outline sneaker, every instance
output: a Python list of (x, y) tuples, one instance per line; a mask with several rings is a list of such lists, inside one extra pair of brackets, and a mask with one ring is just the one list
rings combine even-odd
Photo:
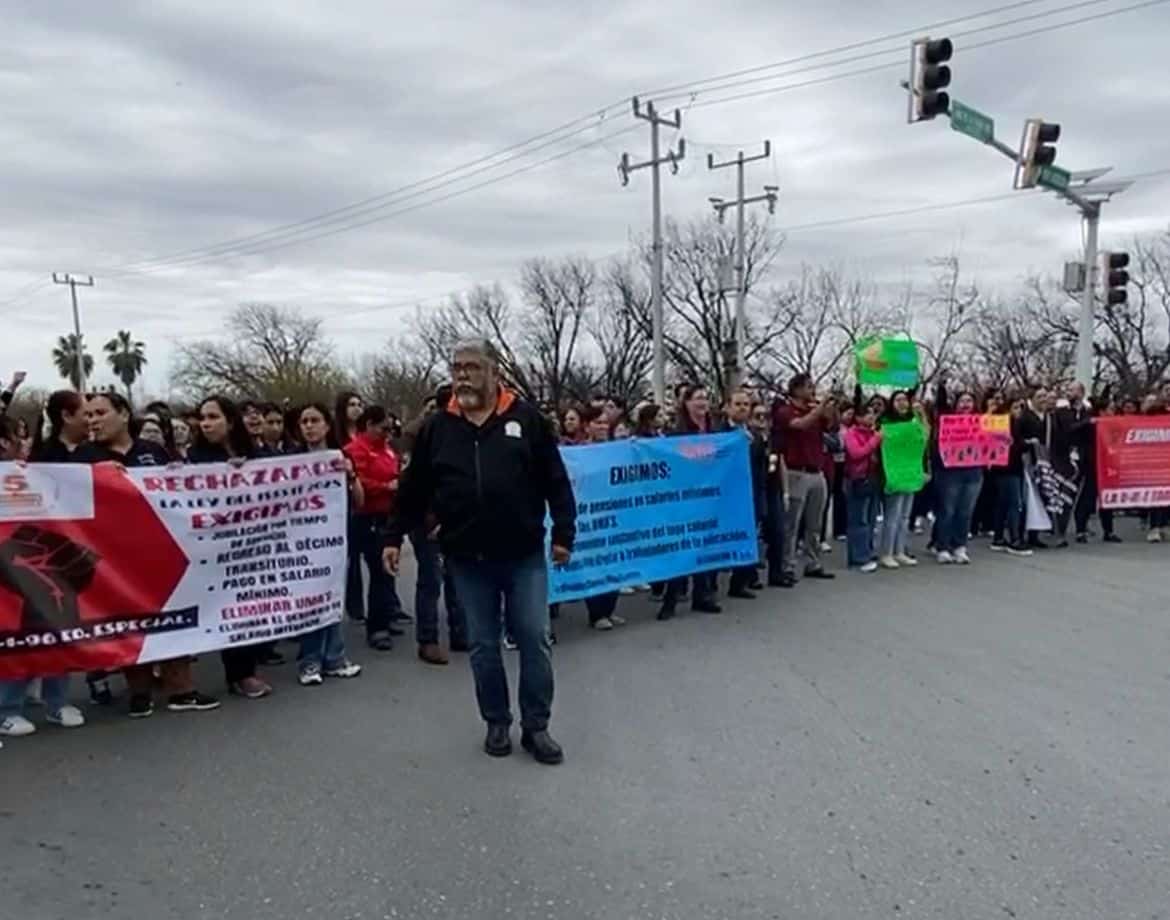
[(30, 721), (22, 715), (14, 715), (4, 718), (0, 723), (0, 736), (11, 737), (21, 737), (33, 734), (36, 730), (36, 726)]
[(298, 673), (298, 683), (302, 686), (317, 686), (323, 684), (323, 678), (320, 669), (314, 665), (306, 667)]
[(936, 556), (937, 562), (942, 565), (953, 564), (955, 560), (951, 553), (945, 550), (939, 550)]
[(1002, 540), (993, 540), (989, 543), (989, 549), (994, 552), (1003, 552), (1007, 551), (1008, 547), (1007, 543)]
[(1006, 551), (1009, 555), (1019, 557), (1029, 557), (1034, 555), (1034, 551), (1024, 542), (1013, 544), (1008, 546)]
[(361, 665), (348, 661), (342, 662), (339, 666), (325, 668), (323, 672), (325, 677), (341, 679), (349, 679), (354, 678), (360, 675), (362, 671)]
[(1157, 528), (1151, 528), (1147, 534), (1147, 542), (1152, 544), (1155, 543), (1161, 543), (1163, 538), (1161, 530)]
[(511, 651), (515, 651), (518, 647), (512, 636), (505, 634), (503, 642), (505, 649)]
[[(872, 560), (860, 566), (859, 571), (867, 574), (876, 572), (878, 568), (878, 563)], [(895, 567), (897, 567), (895, 563)]]
[(918, 565), (918, 560), (912, 556), (905, 553), (894, 555), (894, 559), (898, 564), (899, 566), (908, 567), (912, 567)]
[(1121, 538), (1114, 533), (1109, 533), (1104, 535), (1103, 542), (1113, 544), (1119, 544), (1123, 542), (1122, 538)]
[(252, 676), (229, 685), (229, 693), (251, 700), (261, 699), (271, 694), (273, 687), (257, 677)]
[(833, 549), (832, 544), (822, 541), (820, 545), (820, 551), (823, 553), (831, 553)]
[(185, 693), (172, 695), (168, 698), (167, 709), (174, 712), (193, 711), (210, 711), (220, 708), (221, 702), (217, 699), (196, 690)]
[(46, 722), (65, 728), (75, 728), (83, 726), (86, 720), (83, 714), (78, 708), (71, 705), (66, 705), (55, 712), (47, 712), (46, 717)]
[(609, 618), (612, 623), (615, 627), (620, 627), (626, 625), (627, 621), (624, 617), (614, 614), (609, 617)]
[(969, 565), (971, 561), (968, 551), (966, 547), (959, 547), (954, 554), (954, 559), (956, 563), (963, 565)]
[(128, 714), (130, 718), (135, 719), (146, 718), (152, 716), (154, 711), (153, 702), (149, 696), (143, 695), (132, 695), (129, 702)]
[(892, 556), (883, 556), (880, 560), (880, 565), (886, 569), (896, 569), (900, 568), (900, 563)]
[(614, 624), (610, 618), (606, 617), (602, 617), (592, 624), (593, 629), (601, 631), (608, 631), (614, 629)]
[(1075, 537), (1075, 542), (1082, 545), (1088, 543), (1088, 535), (1085, 533), (1078, 533)]

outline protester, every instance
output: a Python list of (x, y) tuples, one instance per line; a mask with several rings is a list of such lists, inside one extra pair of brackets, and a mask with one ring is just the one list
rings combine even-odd
[(76, 450), (89, 440), (89, 425), (82, 396), (74, 390), (58, 390), (51, 394), (44, 408), (44, 424), (37, 427), (29, 455), (30, 462), (63, 463), (73, 461)]
[[(353, 622), (365, 622), (365, 615), (363, 600), (362, 557), (361, 553), (362, 535), (360, 523), (352, 513), (348, 519), (347, 534), (347, 559), (345, 600), (347, 615)], [(333, 416), (336, 443), (343, 450), (357, 434), (357, 422), (364, 409), (364, 402), (358, 393), (351, 391), (343, 391), (336, 398)]]
[[(409, 536), (416, 558), (415, 631), (419, 659), (425, 663), (443, 667), (450, 662), (439, 641), (439, 602), (442, 597), (447, 614), (448, 628), (448, 649), (452, 652), (467, 652), (470, 648), (467, 637), (466, 617), (458, 599), (449, 567), (444, 560), (439, 546), (433, 514), (428, 514), (421, 525), (410, 531)], [(436, 390), (435, 398), (429, 401), (429, 411), (418, 421), (411, 438), (411, 454), (418, 436), (425, 424), (436, 412), (445, 411), (452, 398), (452, 387), (444, 384)]]
[[(749, 467), (753, 505), (753, 517), (758, 529), (766, 516), (767, 441), (756, 437), (751, 427), (753, 406), (751, 394), (743, 387), (730, 391), (724, 411), (724, 430), (741, 432), (749, 439)], [(753, 587), (757, 587), (757, 570), (754, 563), (736, 568), (731, 574), (728, 597), (740, 599), (754, 599)]]
[(848, 509), (847, 538), (847, 565), (866, 573), (873, 573), (878, 567), (874, 550), (874, 530), (876, 523), (873, 513), (875, 495), (880, 495), (880, 460), (878, 452), (883, 438), (882, 432), (875, 429), (875, 404), (871, 402), (856, 411), (853, 425), (844, 431), (843, 439), (846, 458), (843, 471), (845, 482), (844, 490)]
[(823, 436), (840, 419), (836, 399), (831, 396), (816, 402), (816, 388), (809, 373), (799, 373), (792, 378), (788, 388), (789, 400), (776, 406), (773, 418), (773, 436), (782, 447), (787, 471), (786, 489), (788, 508), (785, 523), (784, 575), (780, 585), (789, 588), (797, 582), (797, 542), (802, 526), (804, 530), (805, 578), (830, 579), (836, 577), (825, 570), (821, 559), (822, 517), (827, 495), (827, 486), (824, 471), (828, 459)]
[[(983, 470), (979, 467), (947, 467), (940, 462), (936, 472), (939, 483), (939, 499), (940, 513), (937, 523), (937, 538), (934, 542), (937, 561), (941, 564), (971, 564), (968, 543), (972, 516), (983, 482)], [(967, 389), (959, 393), (952, 411), (944, 373), (940, 378), (936, 399), (936, 406), (940, 419), (949, 414), (966, 415), (975, 414), (977, 402), (974, 394)]]
[(250, 400), (245, 400), (238, 405), (245, 431), (251, 440), (255, 450), (259, 450), (263, 447), (264, 417), (260, 403)]
[[(711, 433), (712, 428), (709, 410), (709, 399), (705, 387), (689, 384), (680, 391), (681, 409), (673, 435), (690, 435)], [(717, 573), (708, 571), (691, 574), (691, 609), (696, 612), (711, 614), (722, 614), (722, 607), (716, 602), (717, 582)], [(686, 589), (687, 575), (672, 580), (667, 584), (657, 618), (662, 621), (669, 620), (675, 616), (678, 601)]]
[(357, 421), (357, 432), (344, 449), (354, 467), (362, 488), (362, 501), (355, 506), (354, 529), (358, 542), (358, 549), (367, 567), (368, 589), (365, 616), (367, 642), (372, 649), (384, 652), (393, 649), (393, 636), (403, 635), (403, 630), (395, 624), (405, 618), (393, 575), (386, 572), (382, 564), (382, 535), (387, 517), (391, 512), (399, 486), (400, 466), (399, 458), (389, 444), (389, 420), (387, 411), (382, 406), (367, 406)]
[(561, 419), (561, 439), (563, 444), (574, 444), (581, 443), (586, 439), (582, 421), (581, 412), (576, 408), (565, 409)]
[(930, 427), (926, 420), (923, 406), (913, 402), (910, 393), (904, 389), (892, 392), (881, 420), (883, 430), (894, 425), (916, 425), (918, 438), (922, 446), (916, 459), (912, 457), (908, 461), (914, 465), (914, 472), (920, 472), (916, 482), (906, 483), (894, 480), (889, 470), (883, 478), (883, 493), (882, 521), (878, 550), (879, 564), (887, 569), (916, 566), (918, 561), (909, 553), (909, 543), (912, 509), (917, 492), (925, 485), (926, 446), (930, 438)]
[(261, 445), (265, 455), (272, 456), (288, 453), (289, 442), (286, 433), (284, 412), (274, 403), (265, 403), (260, 408), (263, 421), (261, 437)]
[(544, 534), (546, 512), (552, 519), (551, 553), (554, 564), (568, 563), (575, 535), (575, 504), (572, 489), (553, 436), (538, 410), (501, 385), (495, 349), (483, 340), (456, 345), (451, 362), (455, 401), (424, 424), (398, 496), (398, 506), (387, 527), (384, 559), (388, 572), (397, 573), (402, 536), (419, 526), (428, 510), (434, 510), (440, 529), (439, 537), (467, 617), (473, 670), (481, 716), (488, 726), (484, 750), (494, 757), (511, 753), (509, 690), (499, 646), (504, 622), (520, 650), (521, 745), (543, 764), (561, 763), (564, 753), (548, 732), (553, 690)]
[[(298, 682), (303, 686), (321, 685), (324, 677), (347, 679), (359, 676), (363, 668), (347, 658), (342, 623), (338, 621), (300, 636), (298, 662)], [(337, 449), (328, 408), (320, 403), (312, 403), (299, 410), (297, 426), (304, 452), (311, 453)], [(362, 486), (354, 471), (351, 463), (347, 460), (347, 482), (350, 501), (360, 505), (362, 498)]]
[(643, 404), (636, 412), (633, 436), (641, 438), (656, 437), (662, 435), (665, 425), (665, 415), (661, 407), (652, 402)]
[[(254, 425), (249, 427), (240, 410), (233, 401), (223, 396), (215, 395), (203, 400), (197, 408), (200, 423), (186, 461), (191, 464), (224, 463), (242, 465), (249, 459), (255, 458), (259, 449), (253, 433)], [(250, 645), (223, 649), (221, 656), (229, 693), (251, 700), (260, 699), (272, 694), (272, 686), (257, 676), (257, 667), (265, 651), (262, 646)], [(256, 417), (262, 418), (253, 406)]]
[[(131, 409), (124, 397), (113, 391), (92, 396), (87, 405), (91, 441), (78, 447), (73, 456), (78, 461), (91, 463), (112, 462), (124, 467), (165, 466), (172, 462), (164, 447), (134, 438), (130, 434)], [(195, 690), (190, 659), (185, 658), (128, 667), (123, 671), (130, 694), (128, 715), (132, 718), (145, 718), (154, 714), (152, 696), (155, 668), (159, 673), (159, 680), (167, 696), (167, 709), (173, 711), (210, 711), (219, 707), (219, 700)]]

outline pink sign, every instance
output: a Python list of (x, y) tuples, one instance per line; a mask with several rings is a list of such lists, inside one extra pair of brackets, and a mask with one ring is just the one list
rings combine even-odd
[(940, 454), (945, 467), (951, 468), (1004, 466), (1008, 464), (1011, 444), (1010, 417), (1006, 415), (947, 414), (940, 417), (939, 440)]

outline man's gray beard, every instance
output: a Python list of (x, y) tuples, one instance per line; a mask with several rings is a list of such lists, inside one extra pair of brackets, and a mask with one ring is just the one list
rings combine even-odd
[(486, 403), (484, 394), (474, 390), (456, 390), (456, 398), (460, 408), (467, 410), (477, 410), (483, 408)]

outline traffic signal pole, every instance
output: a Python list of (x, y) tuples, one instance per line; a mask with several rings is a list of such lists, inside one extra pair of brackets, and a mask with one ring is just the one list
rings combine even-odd
[(1097, 259), (1098, 235), (1100, 215), (1100, 204), (1085, 201), (1081, 211), (1085, 227), (1085, 279), (1081, 297), (1076, 356), (1076, 380), (1084, 386), (1086, 393), (1092, 393), (1093, 369), (1093, 346), (1095, 319), (1095, 274)]

